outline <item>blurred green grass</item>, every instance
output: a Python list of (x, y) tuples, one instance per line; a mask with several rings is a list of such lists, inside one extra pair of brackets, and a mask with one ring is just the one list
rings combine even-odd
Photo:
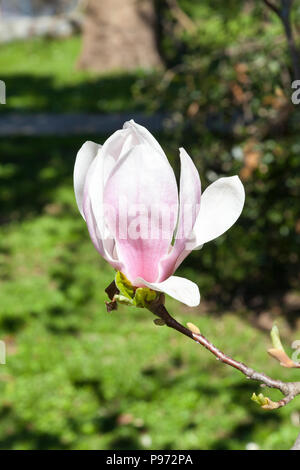
[(7, 105), (0, 108), (0, 112), (17, 111), (22, 112), (35, 111), (58, 112), (119, 112), (143, 109), (143, 103), (137, 104), (133, 97), (133, 88), (136, 83), (150, 73), (139, 70), (133, 73), (118, 72), (100, 77), (94, 73), (80, 70), (75, 66), (81, 47), (81, 37), (72, 37), (64, 40), (35, 38), (26, 41), (10, 43), (0, 47), (1, 79), (5, 81), (7, 90)]
[[(291, 412), (298, 410), (296, 401), (280, 412), (266, 413), (250, 401), (251, 392), (258, 390), (258, 385), (245, 380), (236, 372), (219, 363), (207, 352), (185, 338), (166, 328), (154, 326), (152, 314), (141, 309), (123, 308), (110, 314), (106, 314), (104, 289), (113, 279), (113, 270), (102, 261), (90, 242), (85, 225), (75, 206), (71, 177), (76, 150), (85, 136), (72, 139), (7, 139), (1, 141), (1, 185), (6, 196), (3, 215), (8, 223), (1, 225), (0, 251), (1, 279), (0, 336), (7, 344), (7, 363), (0, 368), (0, 449), (27, 449), (65, 448), (78, 449), (127, 449), (140, 448), (163, 449), (244, 449), (248, 442), (255, 442), (263, 449), (289, 448), (298, 429), (291, 422)], [(188, 309), (168, 299), (169, 310), (183, 322), (192, 321), (220, 347), (240, 359), (277, 377), (293, 379), (293, 373), (281, 369), (267, 357), (268, 337), (250, 326), (247, 312), (225, 312), (222, 317), (196, 309)]]

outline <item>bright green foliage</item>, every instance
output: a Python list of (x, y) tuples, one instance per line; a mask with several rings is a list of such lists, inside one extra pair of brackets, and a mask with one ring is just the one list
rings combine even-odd
[(133, 98), (132, 87), (138, 79), (146, 76), (145, 72), (139, 71), (133, 74), (117, 72), (111, 75), (100, 77), (96, 74), (80, 70), (75, 66), (81, 47), (81, 41), (79, 37), (63, 40), (36, 39), (8, 44), (0, 49), (1, 79), (5, 81), (7, 88), (7, 105), (0, 107), (0, 112), (17, 111), (76, 112), (108, 112), (133, 111), (140, 108)]

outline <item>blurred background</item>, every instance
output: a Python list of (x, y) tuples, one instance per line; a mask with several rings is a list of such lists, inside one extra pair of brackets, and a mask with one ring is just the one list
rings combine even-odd
[(245, 208), (237, 224), (223, 236), (188, 257), (177, 273), (198, 283), (203, 298), (199, 307), (193, 310), (168, 299), (168, 308), (182, 322), (192, 321), (220, 348), (251, 366), (282, 380), (299, 380), (298, 372), (281, 368), (265, 352), (270, 345), (269, 330), (276, 319), (288, 350), (293, 340), (300, 339), (299, 249), (300, 245), (300, 105), (291, 103), (292, 81), (299, 78), (300, 0), (274, 0), (271, 6), (262, 0), (154, 0), (2, 0), (0, 10), (0, 79), (6, 83), (6, 104), (0, 104), (0, 186), (1, 190), (0, 237), (0, 339), (6, 342), (7, 353), (6, 364), (0, 366), (0, 449), (286, 449), (292, 446), (300, 426), (299, 399), (279, 411), (265, 412), (249, 399), (259, 386), (247, 381), (236, 371), (218, 363), (209, 353), (172, 331), (154, 326), (150, 312), (126, 308), (107, 314), (104, 289), (113, 280), (114, 270), (100, 259), (88, 237), (86, 226), (76, 207), (72, 185), (73, 166), (78, 149), (87, 139), (101, 143), (131, 117), (148, 128), (160, 141), (179, 177), (178, 146), (185, 146), (200, 172), (203, 188), (221, 176), (239, 174), (247, 190)]

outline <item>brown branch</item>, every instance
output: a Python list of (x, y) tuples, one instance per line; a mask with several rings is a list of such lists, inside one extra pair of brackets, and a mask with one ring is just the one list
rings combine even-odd
[(281, 9), (275, 5), (269, 0), (263, 0), (266, 6), (274, 12), (278, 16), (281, 21), (283, 25), (288, 44), (290, 55), (292, 60), (294, 80), (299, 79), (300, 77), (300, 52), (297, 47), (296, 44), (291, 23), (291, 11), (293, 0), (281, 0)]
[(280, 19), (280, 12), (279, 8), (270, 1), (268, 0), (263, 0), (267, 7), (270, 9), (279, 16)]
[(162, 294), (158, 299), (149, 306), (149, 310), (164, 321), (167, 326), (179, 332), (192, 339), (203, 346), (213, 354), (215, 355), (218, 360), (238, 370), (242, 373), (249, 379), (260, 382), (261, 386), (265, 386), (280, 390), (284, 396), (280, 401), (274, 402), (266, 398), (266, 402), (262, 407), (265, 409), (274, 409), (282, 407), (286, 405), (298, 395), (300, 394), (300, 382), (285, 382), (273, 379), (265, 374), (254, 370), (243, 363), (232, 358), (221, 351), (203, 335), (192, 331), (175, 320), (168, 312), (163, 304), (164, 300)]

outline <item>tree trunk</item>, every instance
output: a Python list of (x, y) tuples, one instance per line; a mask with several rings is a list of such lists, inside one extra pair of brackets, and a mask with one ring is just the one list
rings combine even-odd
[(131, 70), (139, 67), (146, 68), (152, 68), (161, 65), (161, 59), (157, 48), (155, 15), (152, 0), (87, 0), (86, 17), (83, 33), (83, 49), (78, 64), (80, 68), (102, 71), (119, 70)]

